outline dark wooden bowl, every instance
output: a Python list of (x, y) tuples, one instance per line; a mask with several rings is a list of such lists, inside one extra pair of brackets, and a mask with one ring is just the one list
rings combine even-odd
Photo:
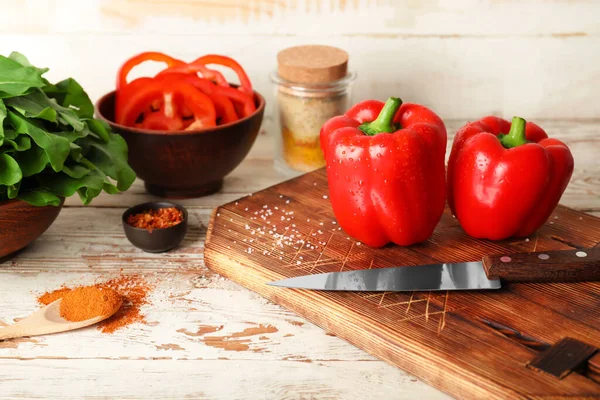
[(114, 132), (118, 133), (126, 140), (129, 150), (129, 163), (140, 179), (144, 180), (146, 189), (149, 193), (163, 197), (178, 198), (197, 197), (213, 193), (221, 189), (224, 177), (237, 167), (249, 152), (259, 132), (265, 107), (265, 99), (255, 91), (256, 112), (249, 116), (229, 124), (220, 125), (214, 128), (169, 133), (164, 131), (138, 129), (116, 124), (114, 118), (115, 91), (113, 91), (100, 98), (96, 105), (96, 116), (108, 123)]
[[(122, 222), (126, 236), (133, 245), (147, 252), (154, 253), (164, 252), (172, 249), (179, 245), (184, 238), (187, 231), (188, 221), (188, 214), (186, 209), (182, 206), (178, 204), (166, 202), (150, 202), (139, 204), (128, 209), (122, 214)], [(149, 210), (155, 210), (169, 207), (174, 207), (180, 210), (183, 215), (183, 220), (178, 224), (171, 227), (158, 229), (149, 230), (135, 227), (127, 223), (127, 219), (130, 215), (140, 213)]]
[(41, 207), (33, 206), (19, 200), (11, 200), (0, 202), (0, 262), (12, 257), (17, 252), (25, 247), (35, 240), (47, 230), (54, 221), (62, 208), (64, 202), (64, 198), (59, 206), (47, 206)]

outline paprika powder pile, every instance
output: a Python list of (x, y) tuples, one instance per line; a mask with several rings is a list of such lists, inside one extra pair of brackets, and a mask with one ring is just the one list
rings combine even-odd
[(494, 240), (502, 240), (513, 236), (522, 237), (532, 234), (544, 224), (557, 205), (572, 176), (574, 165), (574, 159), (568, 147), (557, 139), (549, 138), (542, 128), (519, 117), (514, 117), (512, 123), (497, 117), (489, 116), (463, 126), (456, 134), (448, 164), (448, 203), (453, 213), (467, 234), (473, 237)]
[[(71, 288), (61, 288), (54, 291), (45, 293), (38, 298), (38, 302), (44, 306), (62, 298), (60, 312), (62, 317), (71, 321), (80, 321), (100, 315), (112, 304), (118, 299), (122, 300), (122, 305), (114, 315), (98, 324), (98, 329), (104, 333), (111, 333), (134, 323), (144, 323), (145, 320), (140, 308), (148, 302), (147, 297), (152, 287), (137, 275), (128, 276), (122, 275), (107, 281), (89, 286), (82, 286)], [(101, 301), (102, 305), (91, 305), (92, 300), (97, 300), (107, 295), (107, 301)]]
[(344, 114), (328, 120), (321, 129), (320, 141), (326, 162), (328, 182), (332, 207), (340, 226), (352, 237), (372, 247), (381, 247), (390, 242), (405, 246), (424, 241), (430, 237), (443, 212), (445, 203), (445, 156), (447, 135), (444, 123), (434, 112), (421, 105), (406, 103), (392, 97), (385, 103), (372, 99), (355, 105)]
[(60, 316), (68, 321), (77, 322), (87, 320), (101, 316), (111, 315), (122, 305), (122, 297), (119, 293), (109, 288), (99, 288), (91, 286), (74, 289), (65, 293), (60, 304)]

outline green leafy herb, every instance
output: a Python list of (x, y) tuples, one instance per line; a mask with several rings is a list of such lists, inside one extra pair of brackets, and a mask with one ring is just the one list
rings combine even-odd
[(18, 163), (14, 158), (7, 154), (0, 154), (0, 184), (8, 186), (14, 185), (21, 181), (22, 177), (22, 173)]
[(16, 52), (12, 52), (9, 56), (9, 60), (10, 59), (14, 61), (25, 67), (32, 67), (35, 69), (42, 75), (50, 69), (46, 68), (40, 68), (33, 66), (25, 56), (20, 53)]
[(24, 66), (20, 63), (4, 56), (0, 56), (0, 98), (6, 98), (21, 95), (27, 93), (33, 88), (37, 88), (45, 86), (41, 76), (41, 71), (34, 67), (30, 66)]
[(45, 151), (37, 145), (32, 144), (31, 148), (26, 151), (18, 152), (12, 155), (18, 162), (24, 177), (29, 177), (41, 173), (49, 163), (49, 159)]
[(9, 145), (13, 147), (13, 150), (9, 149), (6, 149), (6, 152), (21, 151), (27, 150), (31, 148), (31, 141), (29, 137), (25, 135), (19, 135), (16, 131), (12, 130), (7, 130), (5, 133), (4, 143)]
[(3, 122), (7, 115), (7, 112), (6, 107), (3, 101), (1, 99), (0, 101), (0, 145), (2, 144), (2, 140), (4, 137), (4, 133)]
[(48, 205), (57, 206), (61, 204), (61, 198), (51, 192), (44, 189), (37, 188), (28, 191), (24, 191), (19, 194), (19, 199), (24, 201), (35, 206), (44, 206)]
[(35, 142), (35, 143), (45, 151), (52, 167), (56, 172), (60, 171), (70, 151), (70, 143), (68, 139), (45, 130), (40, 122), (25, 117), (16, 112), (8, 111), (8, 117), (17, 133), (29, 135)]
[(135, 173), (127, 163), (128, 147), (122, 137), (111, 132), (110, 127), (102, 121), (93, 118), (94, 107), (84, 90), (76, 81), (70, 78), (53, 85), (41, 76), (48, 70), (32, 66), (23, 54), (13, 52), (8, 58), (0, 55), (0, 201), (17, 198), (36, 206), (59, 205), (63, 198), (78, 193), (83, 203), (88, 204), (103, 191), (113, 194), (127, 190), (135, 179)]
[(81, 86), (74, 79), (70, 78), (60, 82), (55, 85), (48, 85), (42, 89), (50, 97), (56, 99), (57, 102), (63, 106), (74, 109), (81, 118), (93, 118), (94, 111), (94, 107), (89, 98)]

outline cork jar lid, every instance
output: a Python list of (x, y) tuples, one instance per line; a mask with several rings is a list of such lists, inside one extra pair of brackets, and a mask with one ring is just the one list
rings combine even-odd
[(345, 77), (347, 73), (348, 53), (338, 48), (329, 46), (319, 45), (302, 45), (284, 49), (277, 54), (278, 70), (279, 77), (292, 82), (311, 84), (315, 84), (331, 82), (339, 80)]

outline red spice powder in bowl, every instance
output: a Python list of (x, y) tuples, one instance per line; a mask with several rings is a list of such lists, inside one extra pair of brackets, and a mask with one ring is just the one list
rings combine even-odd
[(135, 246), (147, 252), (157, 253), (170, 250), (179, 245), (185, 236), (187, 229), (187, 223), (188, 217), (186, 209), (180, 205), (168, 202), (151, 202), (137, 205), (128, 209), (123, 215), (122, 220), (125, 233), (129, 241)]
[(159, 229), (168, 228), (177, 225), (183, 221), (183, 212), (175, 207), (166, 207), (168, 208), (152, 209), (146, 210), (140, 213), (127, 215), (127, 223), (137, 228), (147, 229), (150, 233), (154, 229)]

